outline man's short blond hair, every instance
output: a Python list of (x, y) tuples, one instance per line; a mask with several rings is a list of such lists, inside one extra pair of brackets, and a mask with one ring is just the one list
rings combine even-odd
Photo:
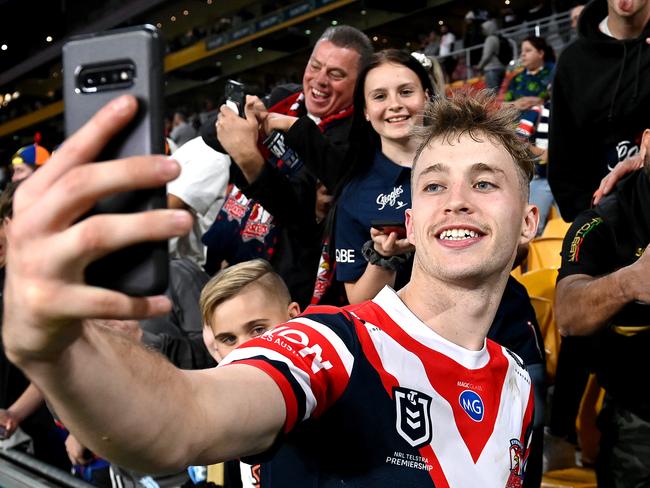
[(291, 303), (291, 297), (288, 289), (282, 278), (276, 273), (268, 262), (262, 259), (256, 259), (237, 264), (226, 268), (210, 279), (201, 292), (200, 305), (204, 325), (209, 325), (215, 308), (223, 302), (237, 295), (247, 286), (254, 284), (262, 288), (269, 301), (275, 301), (287, 306)]
[(529, 185), (534, 173), (535, 157), (517, 135), (515, 131), (520, 111), (511, 105), (502, 105), (497, 102), (495, 97), (488, 89), (478, 91), (456, 91), (450, 97), (438, 96), (426, 104), (422, 126), (414, 128), (413, 136), (420, 142), (413, 163), (413, 175), (418, 160), (423, 150), (436, 138), (451, 144), (452, 139), (467, 135), (479, 143), (484, 137), (496, 144), (503, 146), (516, 163), (521, 187), (524, 197), (528, 199)]

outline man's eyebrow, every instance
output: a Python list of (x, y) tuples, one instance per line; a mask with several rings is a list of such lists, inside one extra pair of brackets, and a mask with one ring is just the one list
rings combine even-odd
[(505, 177), (505, 172), (503, 169), (484, 163), (480, 162), (473, 165), (472, 164), (471, 171), (473, 174), (482, 173), (488, 173), (499, 174)]
[(435, 163), (428, 166), (421, 171), (418, 177), (418, 179), (430, 173), (449, 173), (449, 166), (442, 163)]

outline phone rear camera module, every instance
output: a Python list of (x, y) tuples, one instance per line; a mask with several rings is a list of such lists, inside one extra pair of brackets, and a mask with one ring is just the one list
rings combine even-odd
[(108, 63), (83, 66), (77, 73), (77, 91), (84, 93), (94, 93), (104, 91), (110, 91), (126, 89), (131, 87), (134, 83), (136, 76), (135, 64), (132, 61), (125, 60), (121, 61), (115, 61)]

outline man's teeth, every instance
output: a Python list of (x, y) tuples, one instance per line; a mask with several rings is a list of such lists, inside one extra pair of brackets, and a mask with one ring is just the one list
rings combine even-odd
[(478, 237), (478, 234), (474, 231), (466, 229), (450, 229), (443, 231), (440, 235), (440, 239), (451, 240), (460, 240)]
[(318, 90), (314, 88), (312, 88), (312, 92), (315, 96), (319, 97), (323, 97), (323, 98), (327, 96), (327, 94)]
[(392, 117), (387, 119), (388, 122), (391, 123), (396, 122), (400, 122), (408, 119), (409, 117), (405, 115), (406, 116)]

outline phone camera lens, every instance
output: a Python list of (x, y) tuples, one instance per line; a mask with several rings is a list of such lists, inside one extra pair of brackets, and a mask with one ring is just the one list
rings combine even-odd
[(89, 76), (86, 80), (86, 84), (91, 86), (94, 85), (95, 81), (94, 78), (90, 77)]

